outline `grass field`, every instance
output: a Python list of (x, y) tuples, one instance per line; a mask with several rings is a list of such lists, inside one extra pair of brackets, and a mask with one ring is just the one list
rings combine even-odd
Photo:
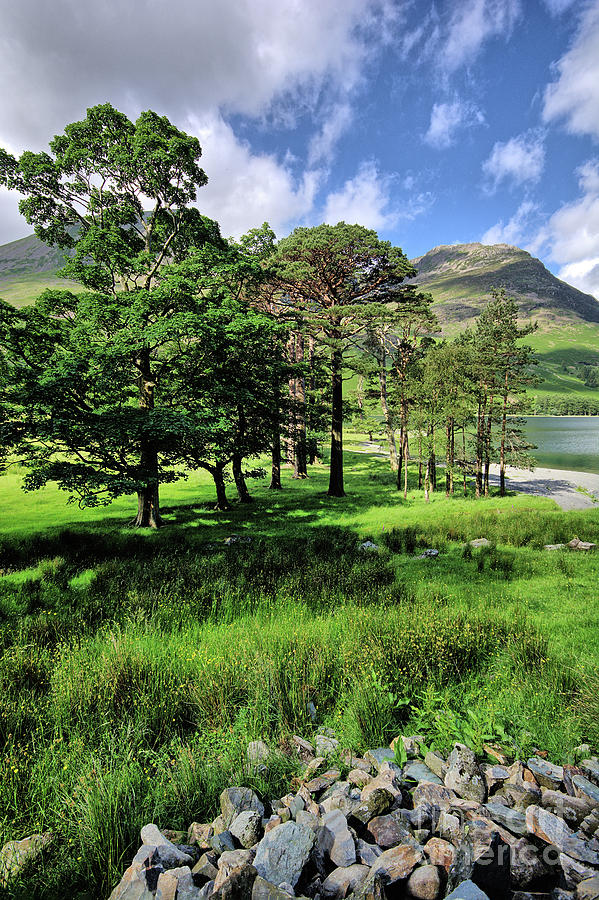
[[(41, 865), (9, 893), (14, 898), (105, 898), (122, 871), (145, 821), (176, 828), (213, 817), (218, 793), (227, 782), (242, 779), (267, 792), (284, 789), (295, 763), (281, 754), (261, 777), (246, 771), (243, 754), (248, 741), (258, 737), (283, 746), (289, 733), (313, 733), (306, 705), (314, 702), (320, 722), (334, 727), (345, 745), (361, 750), (401, 733), (420, 731), (439, 748), (461, 738), (480, 750), (484, 737), (493, 737), (519, 754), (539, 747), (564, 760), (583, 739), (598, 746), (599, 601), (596, 590), (599, 556), (544, 552), (542, 544), (579, 537), (599, 541), (599, 510), (564, 514), (550, 501), (521, 495), (483, 500), (435, 494), (428, 506), (413, 488), (406, 502), (398, 496), (385, 461), (347, 450), (347, 497), (339, 501), (326, 497), (327, 466), (313, 467), (308, 481), (294, 481), (286, 471), (283, 492), (270, 492), (265, 482), (254, 483), (254, 504), (215, 513), (212, 484), (198, 475), (162, 490), (167, 527), (157, 533), (138, 533), (126, 527), (135, 503), (126, 498), (106, 509), (81, 511), (51, 487), (38, 494), (22, 494), (17, 473), (1, 478), (0, 583), (0, 842), (48, 829), (56, 836)], [(485, 535), (492, 546), (472, 551), (463, 542)], [(369, 537), (380, 545), (376, 554), (358, 550), (358, 542)], [(227, 547), (221, 541), (232, 533), (252, 540)], [(423, 547), (440, 549), (437, 559), (418, 559)]]

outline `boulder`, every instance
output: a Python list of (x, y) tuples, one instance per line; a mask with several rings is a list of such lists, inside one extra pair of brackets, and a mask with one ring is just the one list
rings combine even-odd
[(194, 860), (191, 855), (182, 851), (174, 844), (165, 837), (155, 824), (151, 823), (144, 826), (141, 830), (141, 839), (143, 844), (147, 846), (155, 846), (160, 864), (166, 869), (183, 866), (190, 866), (194, 864)]
[(229, 827), (229, 831), (239, 842), (243, 848), (250, 848), (259, 841), (262, 833), (262, 817), (259, 812), (252, 810), (245, 810), (235, 817)]
[(466, 880), (459, 884), (451, 893), (446, 895), (445, 900), (489, 900), (489, 896), (470, 880)]
[(385, 884), (393, 884), (398, 881), (407, 878), (418, 864), (422, 861), (424, 855), (421, 847), (405, 844), (384, 851), (371, 869), (372, 874), (381, 874)]
[(264, 806), (255, 793), (249, 788), (241, 786), (233, 786), (224, 790), (220, 796), (220, 806), (225, 828), (227, 829), (233, 820), (242, 812), (248, 810), (252, 810), (257, 812), (263, 817), (265, 811)]
[(443, 868), (447, 873), (455, 859), (456, 853), (456, 848), (449, 842), (437, 837), (432, 837), (424, 846), (424, 851), (428, 859), (431, 864)]
[(390, 809), (394, 801), (394, 796), (387, 788), (377, 788), (370, 793), (352, 812), (351, 819), (356, 820), (359, 826), (368, 824), (369, 821), (379, 815), (384, 814)]
[(348, 867), (356, 862), (356, 850), (354, 840), (349, 830), (346, 818), (339, 810), (333, 810), (322, 816), (321, 827), (318, 831), (316, 839), (319, 850), (329, 857), (332, 863), (338, 867)]
[(406, 781), (412, 781), (418, 783), (424, 782), (442, 785), (443, 781), (423, 762), (415, 761), (407, 764), (403, 770), (403, 776)]
[(599, 852), (590, 848), (585, 841), (578, 837), (571, 831), (563, 820), (548, 811), (538, 806), (530, 806), (526, 811), (526, 823), (529, 832), (547, 843), (555, 846), (562, 852), (573, 858), (599, 867)]
[(597, 874), (580, 882), (576, 889), (576, 900), (599, 900), (599, 874)]
[(339, 900), (346, 897), (349, 892), (353, 892), (364, 883), (369, 874), (370, 870), (367, 865), (353, 864), (347, 867), (339, 867), (329, 874), (323, 883), (322, 888), (322, 897), (331, 900)]
[(394, 762), (395, 758), (394, 751), (388, 747), (381, 747), (369, 750), (364, 754), (364, 758), (379, 772), (382, 763), (386, 761)]
[(415, 869), (408, 879), (406, 887), (408, 896), (422, 900), (437, 900), (440, 894), (442, 885), (439, 870), (436, 865), (424, 865)]
[(572, 778), (572, 783), (575, 795), (591, 802), (594, 806), (599, 805), (599, 786), (596, 785), (583, 775), (574, 775)]
[(412, 843), (413, 839), (412, 835), (408, 828), (400, 822), (392, 815), (383, 815), (371, 819), (367, 826), (366, 837), (371, 838), (373, 842), (383, 849), (387, 849), (401, 843)]
[(456, 743), (447, 761), (448, 768), (444, 781), (446, 787), (454, 791), (461, 797), (483, 803), (487, 796), (487, 791), (484, 777), (472, 750), (463, 744)]
[(492, 820), (500, 824), (516, 835), (527, 835), (528, 831), (526, 823), (526, 818), (524, 813), (500, 803), (491, 801), (486, 804), (485, 809)]
[(18, 841), (12, 841), (5, 844), (0, 851), (0, 887), (6, 887), (10, 881), (19, 874), (19, 872), (40, 856), (44, 848), (52, 842), (52, 835), (47, 832), (40, 834), (35, 834)]
[(314, 833), (309, 827), (292, 822), (286, 822), (271, 831), (258, 844), (254, 861), (254, 866), (259, 875), (274, 884), (279, 884), (284, 881), (288, 881), (294, 888), (298, 881), (304, 866), (307, 861), (315, 839)]
[(555, 765), (539, 757), (533, 757), (527, 761), (528, 768), (534, 776), (536, 781), (540, 786), (558, 791), (563, 781), (564, 774), (563, 767)]
[(584, 759), (579, 762), (579, 767), (582, 771), (585, 777), (595, 784), (599, 786), (599, 760), (593, 758), (591, 759)]
[(318, 734), (315, 739), (315, 746), (317, 757), (326, 757), (338, 750), (339, 746), (339, 741), (330, 735)]

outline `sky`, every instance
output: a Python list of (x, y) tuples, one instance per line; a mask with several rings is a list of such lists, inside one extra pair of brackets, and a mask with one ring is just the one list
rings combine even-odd
[[(42, 149), (67, 123), (84, 118), (87, 107), (109, 102), (132, 118), (151, 108), (200, 139), (208, 184), (198, 191), (197, 205), (203, 213), (219, 221), (224, 236), (237, 236), (267, 220), (281, 238), (295, 227), (342, 221), (369, 226), (413, 258), (438, 245), (478, 241), (518, 245), (539, 257), (558, 276), (599, 298), (599, 0), (196, 0), (0, 0), (0, 144), (13, 153)], [(0, 244), (32, 232), (17, 210), (17, 197), (0, 189)]]

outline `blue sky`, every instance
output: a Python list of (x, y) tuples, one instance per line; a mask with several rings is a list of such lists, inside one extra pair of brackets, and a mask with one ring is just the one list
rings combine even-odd
[[(281, 237), (296, 226), (343, 220), (371, 226), (414, 258), (439, 244), (476, 241), (518, 244), (541, 258), (553, 272), (599, 297), (599, 0), (275, 0), (52, 0), (21, 0), (0, 10), (0, 143), (14, 152), (45, 148), (51, 136), (85, 113), (86, 106), (109, 101), (132, 117), (152, 107), (201, 139), (209, 183), (198, 194), (198, 207), (220, 221), (223, 233), (237, 235), (267, 219)], [(12, 195), (0, 192), (0, 242), (28, 234)]]

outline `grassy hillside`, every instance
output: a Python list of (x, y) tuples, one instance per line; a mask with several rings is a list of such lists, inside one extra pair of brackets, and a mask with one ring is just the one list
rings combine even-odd
[[(462, 739), (481, 750), (483, 735), (494, 735), (511, 753), (529, 754), (533, 747), (548, 750), (553, 758), (566, 758), (583, 739), (598, 747), (599, 606), (596, 589), (599, 555), (545, 552), (541, 545), (577, 535), (599, 541), (599, 510), (563, 514), (550, 500), (519, 496), (481, 500), (436, 494), (428, 506), (412, 488), (407, 503), (397, 495), (387, 464), (361, 453), (346, 452), (348, 497), (339, 501), (326, 497), (327, 467), (313, 467), (308, 481), (293, 481), (285, 471), (284, 490), (273, 494), (263, 482), (255, 487), (255, 504), (216, 513), (210, 483), (196, 477), (164, 489), (168, 528), (151, 535), (122, 528), (134, 507), (132, 500), (83, 514), (52, 490), (23, 497), (15, 475), (0, 480), (4, 514), (0, 532), (0, 722), (0, 842), (49, 829), (55, 837), (42, 866), (10, 889), (11, 900), (103, 900), (120, 877), (145, 821), (176, 829), (213, 818), (220, 789), (240, 780), (277, 797), (285, 792), (296, 767), (292, 758), (276, 754), (265, 773), (249, 772), (243, 759), (248, 740), (259, 738), (284, 748), (291, 733), (313, 734), (305, 704), (314, 703), (319, 722), (334, 728), (344, 745), (362, 751), (400, 733), (422, 733), (438, 748)], [(485, 535), (493, 544), (472, 552), (463, 542)], [(367, 537), (379, 543), (378, 553), (359, 551), (358, 542)], [(235, 533), (251, 541), (226, 547), (221, 539)], [(418, 559), (427, 545), (440, 550), (438, 559)]]

